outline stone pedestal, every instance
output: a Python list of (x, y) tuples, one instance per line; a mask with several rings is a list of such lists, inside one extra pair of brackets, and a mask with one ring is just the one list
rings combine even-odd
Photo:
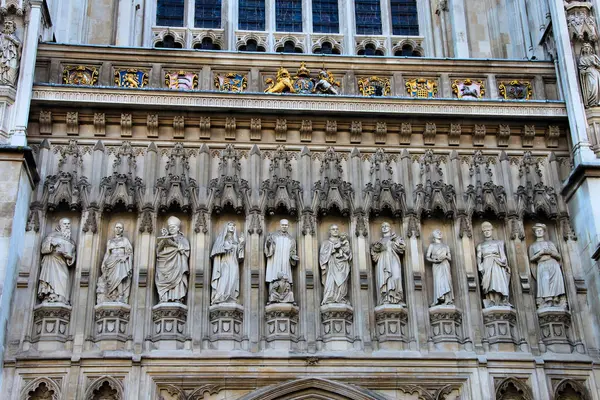
[(458, 351), (462, 338), (462, 313), (453, 305), (438, 305), (430, 308), (429, 313), (433, 342), (437, 350), (446, 351)]
[[(128, 340), (127, 327), (130, 317), (131, 307), (127, 304), (115, 302), (107, 302), (95, 306), (94, 310), (95, 326), (96, 324), (95, 337), (95, 341), (106, 341), (125, 342)], [(106, 342), (102, 349), (108, 350), (108, 348), (103, 348), (110, 345)]]
[(347, 304), (327, 304), (321, 306), (322, 339), (327, 350), (349, 350), (353, 348), (354, 335), (353, 334), (353, 308)]
[(496, 306), (483, 309), (483, 316), (485, 328), (485, 337), (489, 346), (489, 351), (515, 351), (516, 341), (515, 335), (516, 313), (512, 307), (504, 306)]
[(408, 341), (407, 334), (408, 313), (405, 306), (396, 304), (385, 304), (376, 307), (374, 311), (375, 313), (376, 326), (380, 349), (387, 350), (404, 350), (405, 345)]
[(210, 338), (213, 347), (219, 350), (231, 350), (240, 348), (241, 339), (241, 333), (243, 321), (243, 307), (235, 303), (222, 303), (210, 306), (209, 311), (211, 329)]
[(557, 353), (572, 353), (573, 347), (570, 338), (571, 317), (569, 311), (559, 307), (544, 307), (537, 310), (542, 340), (547, 350)]
[(175, 302), (170, 303), (162, 303), (158, 304), (152, 308), (152, 315), (154, 326), (152, 340), (155, 344), (157, 349), (166, 350), (182, 349), (186, 339), (185, 330), (188, 309), (186, 305)]
[(267, 328), (266, 331), (266, 340), (270, 349), (287, 350), (291, 350), (294, 344), (298, 342), (297, 331), (299, 308), (291, 303), (274, 303), (266, 306), (265, 312)]
[(68, 331), (72, 308), (71, 306), (63, 303), (44, 303), (35, 306), (33, 311), (34, 321), (32, 338), (32, 342), (38, 342), (37, 347), (39, 351), (47, 351), (60, 350), (62, 346), (68, 339)]

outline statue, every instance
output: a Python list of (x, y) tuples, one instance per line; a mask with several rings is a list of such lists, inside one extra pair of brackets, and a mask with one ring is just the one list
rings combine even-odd
[(348, 281), (350, 269), (350, 262), (352, 255), (348, 238), (345, 234), (340, 235), (338, 226), (334, 224), (329, 229), (330, 234), (329, 238), (322, 243), (319, 256), (319, 261), (322, 277), (322, 284), (324, 284), (322, 305), (333, 303), (344, 304), (348, 304)]
[(583, 100), (585, 107), (590, 107), (597, 106), (599, 102), (600, 80), (600, 58), (596, 55), (592, 46), (590, 43), (585, 43), (582, 47), (578, 66)]
[(269, 297), (268, 304), (279, 303), (290, 303), (295, 305), (294, 295), (293, 294), (291, 282), (288, 276), (282, 272), (279, 272), (277, 276), (277, 280), (272, 282), (269, 287)]
[[(268, 235), (265, 243), (264, 252), (267, 258), (266, 280), (271, 286), (274, 281), (282, 279), (278, 273), (282, 273), (285, 278), (290, 280), (288, 284), (293, 285), (291, 267), (296, 265), (299, 259), (297, 255), (296, 242), (288, 233), (289, 223), (285, 218), (280, 221), (280, 230)], [(272, 292), (270, 287), (269, 292)]]
[(292, 78), (288, 70), (282, 67), (277, 71), (276, 82), (271, 78), (266, 79), (265, 83), (270, 86), (265, 89), (264, 93), (282, 93), (286, 92), (293, 93), (297, 93), (293, 86)]
[(237, 303), (239, 295), (240, 278), (239, 269), (239, 261), (243, 260), (244, 256), (244, 237), (237, 235), (235, 222), (227, 222), (224, 227), (222, 232), (217, 238), (212, 248), (211, 255), (213, 259), (213, 267), (211, 283), (212, 290), (211, 301), (211, 305), (222, 303)]
[(371, 256), (376, 265), (376, 282), (378, 290), (378, 304), (399, 304), (404, 305), (404, 297), (402, 283), (402, 276), (401, 261), (399, 255), (404, 253), (405, 248), (405, 244), (404, 240), (391, 231), (391, 227), (388, 222), (384, 222), (381, 226), (382, 238), (371, 246)]
[(477, 257), (478, 269), (482, 276), (481, 284), (484, 295), (484, 308), (496, 306), (511, 306), (508, 301), (509, 293), (510, 272), (504, 247), (504, 242), (501, 240), (496, 240), (492, 239), (493, 231), (492, 223), (484, 222), (481, 227), (484, 238), (484, 242), (477, 244)]
[(178, 302), (183, 303), (187, 293), (188, 284), (190, 244), (181, 231), (181, 221), (175, 217), (169, 217), (167, 221), (168, 229), (163, 228), (161, 232), (162, 236), (157, 238), (157, 258), (155, 279), (160, 303), (171, 302)]
[(41, 271), (39, 279), (38, 296), (43, 302), (60, 303), (69, 304), (69, 293), (70, 289), (69, 280), (69, 268), (75, 264), (76, 256), (76, 247), (74, 242), (71, 238), (71, 221), (67, 218), (62, 218), (59, 223), (54, 232), (51, 233), (42, 241), (41, 252), (43, 256), (41, 262)]
[(4, 21), (4, 26), (3, 30), (0, 34), (0, 84), (5, 84), (13, 86), (16, 84), (18, 77), (18, 71), (21, 46), (19, 39), (15, 36), (16, 26), (14, 21), (8, 19)]
[(120, 221), (114, 226), (115, 237), (107, 241), (106, 252), (101, 267), (101, 275), (98, 280), (97, 297), (97, 304), (108, 302), (116, 302), (128, 304), (133, 268), (133, 249), (129, 240), (123, 236), (124, 226)]
[(434, 293), (432, 306), (441, 305), (452, 305), (454, 300), (450, 267), (451, 255), (449, 246), (441, 242), (442, 237), (442, 233), (438, 228), (432, 232), (433, 241), (429, 246), (426, 255), (426, 259), (433, 264), (432, 268), (433, 276), (433, 293)]
[(340, 83), (334, 80), (333, 76), (329, 72), (325, 70), (321, 70), (319, 73), (319, 78), (316, 83), (313, 89), (313, 93), (328, 94), (336, 95), (339, 93), (335, 86), (339, 87)]
[(551, 241), (545, 240), (545, 234), (547, 229), (545, 224), (538, 223), (534, 225), (532, 229), (537, 239), (529, 248), (529, 257), (532, 264), (532, 274), (537, 283), (536, 301), (539, 308), (557, 306), (566, 309), (567, 304), (563, 274), (560, 263), (561, 257), (555, 245)]

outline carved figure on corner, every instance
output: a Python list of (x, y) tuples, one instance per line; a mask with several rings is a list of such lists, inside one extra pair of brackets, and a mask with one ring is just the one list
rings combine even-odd
[(484, 237), (484, 241), (478, 244), (476, 248), (478, 269), (482, 276), (481, 281), (481, 285), (484, 296), (483, 302), (485, 308), (497, 306), (510, 306), (509, 299), (509, 293), (510, 271), (505, 251), (505, 246), (504, 241), (493, 239), (493, 228), (492, 224), (488, 222), (484, 222), (481, 226), (482, 232)]
[(427, 249), (426, 260), (432, 263), (433, 281), (433, 301), (431, 306), (441, 305), (453, 305), (454, 299), (450, 265), (451, 255), (449, 246), (441, 242), (443, 236), (441, 230), (437, 229), (432, 232), (432, 242)]
[(235, 223), (230, 221), (225, 224), (222, 232), (217, 238), (212, 248), (211, 257), (213, 260), (213, 266), (211, 282), (212, 291), (211, 300), (211, 304), (226, 303), (237, 303), (239, 296), (240, 277), (239, 270), (239, 263), (244, 257), (244, 246), (245, 240), (243, 236), (238, 236)]
[(62, 218), (59, 223), (54, 232), (50, 233), (42, 242), (41, 251), (42, 256), (38, 290), (38, 298), (44, 302), (48, 302), (69, 304), (70, 279), (69, 268), (75, 264), (76, 258), (76, 247), (75, 243), (71, 238), (71, 221), (67, 218)]
[(160, 303), (173, 302), (178, 302), (183, 303), (187, 294), (188, 284), (190, 244), (181, 231), (181, 221), (176, 217), (168, 217), (167, 223), (168, 229), (163, 228), (161, 231), (162, 236), (157, 238), (157, 252), (156, 275), (155, 279)]
[(585, 43), (582, 47), (578, 64), (581, 87), (583, 100), (585, 107), (592, 107), (598, 105), (600, 98), (600, 58), (595, 53), (594, 49), (590, 43)]
[(545, 239), (547, 228), (545, 224), (537, 223), (532, 229), (537, 239), (529, 248), (529, 257), (532, 264), (532, 274), (537, 283), (537, 287), (536, 300), (538, 308), (547, 307), (560, 307), (566, 310), (567, 306), (563, 273), (560, 265), (561, 257), (554, 243)]
[(323, 286), (324, 284), (322, 305), (331, 303), (344, 304), (348, 304), (348, 281), (350, 270), (350, 263), (352, 256), (349, 240), (346, 234), (340, 234), (338, 225), (330, 225), (329, 233), (329, 238), (323, 242), (320, 249), (319, 260), (321, 271)]
[(279, 272), (276, 280), (270, 283), (269, 288), (269, 297), (268, 304), (279, 303), (288, 303), (295, 304), (294, 295), (292, 289), (292, 285), (290, 280), (288, 276), (282, 272)]
[(371, 245), (371, 256), (376, 265), (376, 282), (378, 290), (378, 304), (396, 304), (405, 305), (403, 290), (402, 274), (400, 254), (403, 254), (406, 246), (404, 240), (391, 230), (391, 225), (387, 222), (383, 222), (381, 226), (382, 238)]
[(274, 281), (282, 279), (278, 274), (282, 273), (284, 278), (287, 277), (291, 286), (293, 283), (291, 267), (296, 265), (299, 258), (297, 255), (296, 242), (288, 232), (289, 224), (289, 220), (283, 219), (280, 222), (280, 230), (269, 234), (266, 239), (264, 249), (265, 256), (267, 257), (266, 280), (270, 286), (269, 292), (271, 293), (271, 287)]
[(108, 302), (116, 302), (128, 304), (133, 270), (133, 249), (129, 240), (123, 236), (124, 226), (121, 222), (117, 222), (114, 227), (115, 237), (107, 240), (106, 252), (103, 259), (101, 267), (101, 275), (98, 280), (97, 295), (97, 304)]
[(17, 83), (19, 62), (21, 47), (21, 43), (17, 37), (15, 36), (16, 26), (14, 21), (7, 19), (4, 22), (3, 30), (0, 34), (0, 84), (6, 84), (14, 86)]

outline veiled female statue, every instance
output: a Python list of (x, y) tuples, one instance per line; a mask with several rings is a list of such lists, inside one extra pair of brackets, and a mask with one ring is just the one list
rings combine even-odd
[(400, 254), (404, 253), (405, 248), (405, 244), (404, 240), (391, 231), (391, 225), (385, 221), (381, 226), (382, 238), (371, 246), (371, 256), (376, 265), (376, 280), (378, 291), (378, 304), (404, 304), (404, 300)]
[(348, 281), (350, 269), (350, 261), (352, 257), (349, 241), (346, 235), (340, 235), (339, 228), (337, 225), (331, 225), (329, 238), (322, 243), (319, 256), (319, 263), (321, 268), (322, 278), (322, 282), (324, 286), (322, 305), (333, 303), (344, 304), (348, 303), (347, 293), (348, 291)]
[(175, 217), (169, 217), (167, 221), (168, 228), (161, 231), (162, 235), (157, 240), (156, 286), (159, 296), (159, 303), (172, 302), (179, 302), (183, 303), (187, 294), (188, 282), (190, 245), (188, 240), (184, 236), (181, 231), (181, 221)]
[(533, 226), (533, 231), (537, 239), (529, 248), (529, 257), (532, 264), (532, 273), (537, 283), (537, 289), (536, 298), (538, 307), (549, 307), (556, 306), (566, 308), (567, 306), (563, 273), (560, 265), (561, 257), (555, 245), (551, 241), (545, 240), (545, 234), (547, 229), (545, 224), (538, 223)]
[(123, 236), (124, 226), (119, 222), (114, 226), (115, 237), (108, 240), (106, 251), (101, 267), (101, 275), (98, 281), (97, 296), (97, 305), (106, 302), (113, 302), (128, 303), (131, 285), (132, 269), (133, 249), (129, 240)]
[(239, 296), (240, 277), (239, 270), (239, 263), (244, 257), (244, 236), (237, 236), (236, 226), (234, 222), (227, 222), (224, 227), (222, 232), (217, 238), (212, 248), (211, 257), (213, 260), (213, 266), (211, 282), (212, 291), (211, 300), (211, 304), (226, 303), (237, 303)]
[(595, 53), (591, 43), (585, 43), (582, 47), (578, 66), (583, 100), (585, 106), (590, 107), (597, 106), (599, 102), (600, 80), (600, 59)]
[(435, 306), (440, 304), (449, 305), (453, 304), (454, 297), (453, 292), (450, 266), (451, 256), (450, 249), (448, 245), (441, 242), (442, 237), (442, 233), (438, 228), (432, 232), (433, 241), (429, 246), (426, 255), (426, 260), (432, 263), (433, 281), (433, 302), (430, 306)]
[(477, 256), (478, 270), (482, 274), (481, 285), (484, 296), (484, 308), (496, 306), (510, 306), (508, 299), (509, 295), (510, 270), (508, 264), (505, 249), (504, 241), (493, 239), (493, 228), (492, 224), (488, 222), (484, 222), (481, 226), (482, 232), (484, 237), (484, 241), (477, 245)]

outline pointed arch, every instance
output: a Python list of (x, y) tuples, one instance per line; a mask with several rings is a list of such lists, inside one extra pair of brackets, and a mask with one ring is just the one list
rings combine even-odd
[(117, 399), (124, 400), (124, 392), (123, 387), (120, 381), (110, 376), (103, 376), (96, 379), (91, 383), (86, 391), (84, 398), (87, 399), (94, 399), (95, 391), (98, 391), (106, 382), (112, 390), (117, 391)]
[(61, 397), (61, 391), (58, 385), (53, 380), (44, 377), (40, 377), (35, 379), (27, 384), (21, 393), (20, 399), (27, 400), (38, 400), (34, 397), (30, 397), (30, 393), (34, 392), (44, 386), (47, 388), (47, 392), (52, 396), (51, 399), (54, 400), (59, 400)]
[(342, 400), (386, 400), (383, 396), (367, 389), (345, 383), (319, 378), (304, 378), (270, 386), (260, 389), (244, 396), (238, 400), (284, 400), (303, 399), (306, 395), (310, 395), (315, 398)]
[(521, 395), (520, 400), (534, 400), (531, 390), (528, 386), (521, 381), (513, 377), (509, 377), (502, 380), (497, 384), (496, 389), (496, 399), (500, 400), (507, 399), (516, 399), (515, 395)]
[(557, 384), (554, 394), (554, 400), (591, 400), (591, 397), (586, 387), (581, 383), (571, 379), (563, 379)]

